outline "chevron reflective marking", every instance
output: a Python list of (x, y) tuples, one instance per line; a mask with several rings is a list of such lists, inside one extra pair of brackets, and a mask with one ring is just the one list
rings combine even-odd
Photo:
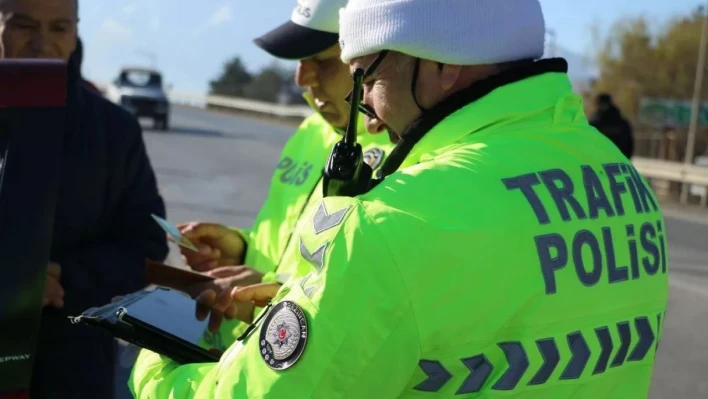
[(498, 344), (500, 348), (504, 351), (509, 367), (493, 387), (496, 390), (513, 390), (525, 373), (529, 366), (529, 361), (526, 353), (521, 343), (517, 342), (507, 342)]
[(630, 327), (628, 322), (622, 322), (617, 324), (618, 329), (620, 337), (620, 345), (619, 349), (612, 362), (611, 367), (615, 367), (619, 366), (623, 364), (626, 358), (631, 341), (631, 334)]
[(462, 394), (478, 392), (485, 383), (491, 374), (493, 367), (485, 355), (479, 355), (461, 360), (461, 362), (469, 369), (470, 374), (464, 381), (456, 393), (457, 395)]
[(309, 298), (311, 298), (314, 291), (320, 287), (320, 286), (318, 283), (317, 285), (311, 286), (305, 289), (304, 290), (305, 295)]
[(303, 290), (305, 289), (305, 285), (312, 275), (312, 273), (308, 273), (307, 275), (303, 277), (300, 281), (300, 285)]
[(560, 356), (558, 348), (553, 338), (549, 338), (536, 341), (537, 346), (543, 358), (544, 363), (527, 385), (538, 385), (546, 383), (556, 368), (560, 361)]
[(568, 334), (567, 339), (568, 345), (572, 354), (572, 358), (564, 370), (560, 378), (563, 380), (579, 378), (587, 365), (590, 355), (590, 349), (581, 332), (576, 332)]
[(642, 361), (646, 355), (654, 344), (655, 336), (650, 323), (647, 317), (641, 317), (634, 320), (635, 326), (639, 337), (639, 341), (630, 354), (628, 361)]
[(300, 241), (300, 252), (304, 259), (313, 265), (316, 269), (318, 273), (322, 271), (325, 251), (329, 243), (325, 243), (314, 252), (310, 253), (301, 236)]
[(414, 389), (419, 391), (430, 392), (437, 392), (453, 377), (443, 366), (439, 361), (421, 360), (418, 364), (427, 377), (424, 381), (417, 385)]
[(307, 287), (307, 283), (312, 276), (312, 273), (308, 273), (307, 275), (300, 279), (300, 285), (303, 290), (303, 291), (308, 298), (311, 298), (313, 292), (321, 286), (321, 284), (317, 284)]
[[(579, 379), (588, 367), (591, 356), (598, 356), (593, 366), (592, 376), (605, 373), (609, 367), (617, 367), (631, 361), (643, 361), (653, 346), (657, 345), (660, 337), (661, 322), (665, 322), (665, 313), (656, 314), (657, 320), (657, 329), (653, 329), (648, 316), (637, 317), (633, 319), (595, 328), (594, 333), (577, 331), (567, 334), (566, 339), (569, 350), (568, 355), (563, 353), (564, 359), (567, 363), (558, 380)], [(498, 344), (505, 356), (507, 367), (491, 388), (492, 390), (507, 391), (515, 389), (528, 372), (530, 364), (524, 344), (520, 342), (502, 342)], [(482, 353), (471, 357), (460, 359), (469, 372), (455, 394), (459, 395), (481, 392), (490, 381), (496, 365), (490, 361), (489, 353)], [(543, 360), (543, 364), (537, 370), (527, 385), (536, 386), (548, 383), (562, 360), (558, 345), (560, 338), (550, 337), (536, 340), (535, 345)], [(414, 389), (421, 391), (437, 392), (453, 377), (437, 360), (420, 360), (419, 365), (428, 377)], [(591, 351), (590, 341), (596, 339), (600, 350)], [(638, 339), (636, 345), (632, 345), (632, 325), (636, 331)], [(612, 338), (611, 328), (617, 328), (619, 340)], [(610, 359), (614, 351), (614, 358)]]
[(609, 361), (610, 356), (613, 349), (613, 345), (611, 335), (608, 327), (603, 327), (595, 329), (596, 335), (601, 348), (601, 352), (597, 362), (593, 371), (593, 375), (603, 373), (606, 371)]
[(343, 220), (347, 212), (351, 207), (351, 205), (343, 209), (338, 211), (331, 214), (328, 213), (326, 208), (324, 202), (321, 202), (313, 218), (313, 225), (315, 233), (319, 234), (336, 226), (340, 224)]

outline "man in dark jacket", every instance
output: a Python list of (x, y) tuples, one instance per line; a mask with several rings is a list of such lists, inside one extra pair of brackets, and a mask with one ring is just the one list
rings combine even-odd
[(155, 176), (144, 145), (140, 126), (134, 117), (86, 87), (82, 82), (80, 71), (81, 54), (74, 53), (77, 41), (76, 26), (78, 16), (76, 0), (0, 0), (0, 41), (7, 58), (54, 58), (70, 61), (69, 117), (60, 191), (57, 206), (53, 240), (40, 331), (35, 358), (31, 390), (32, 398), (73, 399), (113, 397), (114, 356), (114, 338), (100, 330), (70, 324), (67, 316), (79, 314), (88, 308), (109, 303), (114, 296), (123, 295), (145, 287), (144, 265), (146, 258), (163, 260), (169, 252), (165, 235), (149, 214), (165, 215), (165, 205), (159, 194)]
[(633, 155), (634, 147), (633, 130), (631, 125), (622, 115), (620, 111), (613, 102), (612, 98), (609, 94), (603, 93), (596, 98), (596, 111), (590, 120), (590, 124), (611, 140), (628, 159)]

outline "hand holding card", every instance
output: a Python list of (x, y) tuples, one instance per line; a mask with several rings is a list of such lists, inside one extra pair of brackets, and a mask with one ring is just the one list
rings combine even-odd
[(235, 229), (216, 223), (195, 221), (178, 225), (180, 233), (198, 248), (198, 252), (181, 248), (180, 251), (184, 258), (185, 263), (193, 270), (204, 272), (223, 266), (243, 265), (247, 244), (244, 237)]
[(151, 215), (153, 218), (167, 234), (169, 239), (174, 242), (178, 245), (196, 252), (198, 252), (197, 248), (194, 244), (181, 234), (180, 230), (176, 226), (164, 219), (156, 215), (152, 214)]

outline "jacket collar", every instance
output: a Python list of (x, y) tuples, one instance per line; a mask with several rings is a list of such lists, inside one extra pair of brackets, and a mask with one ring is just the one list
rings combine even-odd
[(454, 94), (425, 113), (406, 130), (381, 169), (383, 177), (393, 173), (401, 167), (417, 163), (421, 156), (453, 143), (465, 136), (491, 124), (512, 120), (547, 107), (555, 107), (560, 97), (569, 92), (572, 86), (567, 76), (567, 62), (560, 58), (540, 60), (503, 72), (484, 80), (475, 83), (466, 89)]

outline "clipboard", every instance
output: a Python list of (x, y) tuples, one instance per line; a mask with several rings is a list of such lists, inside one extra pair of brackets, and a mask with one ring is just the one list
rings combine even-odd
[(80, 315), (69, 319), (74, 324), (84, 324), (106, 330), (115, 337), (168, 357), (181, 364), (213, 362), (219, 362), (220, 356), (198, 345), (208, 325), (208, 320), (200, 321), (196, 318), (196, 301), (174, 290), (159, 287), (152, 291), (140, 291), (123, 297), (118, 301), (99, 307), (89, 309)]

